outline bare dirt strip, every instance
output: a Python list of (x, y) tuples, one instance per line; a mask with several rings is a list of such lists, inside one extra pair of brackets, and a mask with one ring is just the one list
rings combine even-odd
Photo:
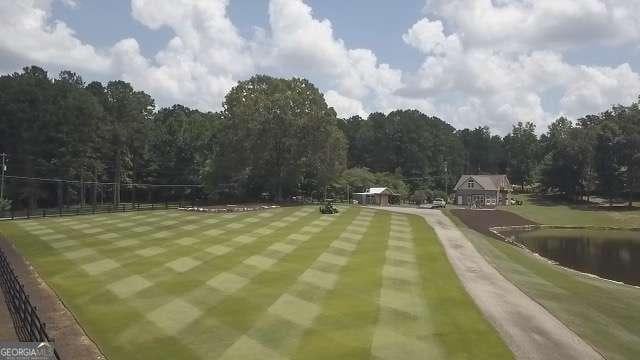
[[(513, 352), (517, 359), (546, 360), (578, 360), (603, 359), (603, 357), (545, 309), (526, 295), (504, 277), (481, 256), (461, 231), (439, 210), (388, 207), (384, 210), (420, 215), (433, 227), (444, 248), (449, 260), (465, 288), (488, 320), (494, 325), (507, 345)], [(478, 212), (467, 216), (474, 219), (473, 223), (487, 229), (500, 220), (491, 218), (493, 211), (473, 211)], [(510, 224), (508, 223), (498, 223), (493, 226)]]
[(62, 359), (93, 359), (106, 359), (91, 339), (85, 333), (72, 314), (59, 299), (55, 292), (42, 280), (28, 261), (18, 253), (12, 243), (5, 238), (0, 237), (0, 246), (31, 299), (32, 304), (36, 306), (38, 314), (46, 325), (48, 335), (54, 339), (54, 345)]
[(500, 210), (480, 210), (458, 209), (449, 210), (464, 223), (468, 227), (483, 234), (492, 236), (494, 235), (488, 230), (493, 227), (519, 226), (532, 225), (536, 225), (538, 224), (511, 212)]
[(5, 341), (16, 341), (17, 337), (12, 320), (10, 313), (9, 314), (7, 303), (4, 294), (0, 294), (0, 340)]

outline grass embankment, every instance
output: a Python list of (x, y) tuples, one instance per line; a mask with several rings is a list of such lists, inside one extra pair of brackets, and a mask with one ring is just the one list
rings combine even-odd
[(432, 359), (511, 359), (512, 354), (472, 302), (455, 275), (433, 230), (419, 217), (355, 208), (346, 210), (337, 215), (320, 215), (315, 207), (297, 207), (234, 215), (194, 214), (176, 211), (160, 211), (7, 222), (0, 223), (0, 231), (15, 241), (17, 247), (35, 266), (40, 274), (57, 292), (110, 359), (370, 359), (424, 359), (427, 354)]
[[(534, 256), (524, 250), (467, 228), (459, 219), (448, 213), (483, 256), (499, 270), (504, 276), (547, 309), (570, 328), (610, 360), (640, 359), (640, 289), (588, 277), (571, 272)], [(561, 225), (637, 226), (640, 216), (637, 212), (583, 211), (563, 205), (551, 206), (552, 205), (539, 206), (529, 203), (522, 206), (507, 209), (539, 223)]]
[(623, 207), (609, 208), (592, 205), (584, 205), (558, 202), (544, 199), (532, 196), (521, 195), (517, 197), (524, 202), (522, 206), (514, 206), (502, 207), (502, 209), (513, 212), (540, 224), (553, 225), (605, 226), (634, 227), (640, 227), (640, 211), (637, 207), (630, 211)]

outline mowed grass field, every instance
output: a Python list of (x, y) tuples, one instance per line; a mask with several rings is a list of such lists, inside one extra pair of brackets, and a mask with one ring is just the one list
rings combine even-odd
[(521, 195), (517, 197), (525, 203), (521, 206), (510, 206), (504, 207), (501, 209), (513, 212), (521, 216), (541, 224), (554, 225), (599, 226), (609, 226), (633, 228), (640, 227), (640, 210), (628, 210), (623, 207), (619, 210), (601, 209), (596, 209), (584, 206), (567, 203), (540, 200), (533, 196)]
[(154, 211), (2, 222), (0, 231), (15, 241), (18, 250), (32, 262), (42, 277), (55, 290), (109, 359), (511, 359), (512, 354), (472, 302), (455, 275), (433, 230), (419, 217), (358, 208), (347, 209), (336, 215), (320, 215), (316, 207), (294, 207), (239, 214), (198, 214), (176, 211)]

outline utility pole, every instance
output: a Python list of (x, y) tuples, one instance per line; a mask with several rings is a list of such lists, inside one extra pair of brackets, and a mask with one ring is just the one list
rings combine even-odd
[(448, 202), (448, 174), (447, 161), (444, 161), (445, 182), (445, 201)]
[(348, 183), (346, 184), (347, 196), (347, 201), (349, 207), (350, 205), (351, 207), (352, 203), (350, 199), (350, 188)]
[(0, 156), (2, 157), (1, 179), (0, 186), (0, 200), (4, 199), (4, 183), (6, 167), (6, 158), (7, 154), (3, 152)]

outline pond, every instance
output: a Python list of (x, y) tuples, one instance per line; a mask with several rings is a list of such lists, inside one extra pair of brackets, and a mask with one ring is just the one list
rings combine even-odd
[(632, 285), (640, 286), (640, 232), (636, 231), (612, 230), (559, 229), (541, 229), (537, 230), (502, 233), (508, 237), (513, 237), (513, 240), (525, 246), (530, 250), (563, 266), (583, 272), (597, 275), (604, 278), (622, 282)]

